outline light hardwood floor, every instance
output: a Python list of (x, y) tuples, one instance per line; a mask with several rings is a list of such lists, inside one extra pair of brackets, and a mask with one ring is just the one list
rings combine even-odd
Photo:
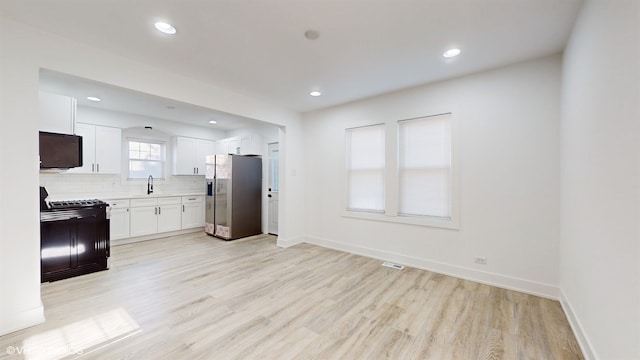
[(273, 236), (260, 236), (227, 242), (198, 233), (113, 247), (110, 270), (42, 285), (42, 295), (47, 321), (43, 324), (0, 337), (0, 358), (55, 359), (67, 356), (96, 359), (458, 359), (583, 359), (578, 345), (558, 302), (411, 268), (398, 270), (381, 267), (381, 261), (306, 244), (284, 249), (277, 248)]

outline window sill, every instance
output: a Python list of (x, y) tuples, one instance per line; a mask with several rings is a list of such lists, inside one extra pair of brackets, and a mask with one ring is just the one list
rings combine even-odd
[(449, 220), (443, 220), (435, 218), (421, 217), (398, 216), (375, 213), (371, 213), (350, 211), (343, 211), (342, 216), (344, 217), (369, 220), (376, 221), (380, 221), (396, 223), (430, 227), (458, 230), (460, 229), (459, 222), (456, 218)]

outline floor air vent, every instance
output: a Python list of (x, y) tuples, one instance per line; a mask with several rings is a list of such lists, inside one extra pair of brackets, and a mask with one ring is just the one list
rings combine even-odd
[(395, 268), (393, 269), (401, 270), (405, 267), (404, 266), (399, 264), (388, 262), (384, 262), (382, 265), (386, 267)]

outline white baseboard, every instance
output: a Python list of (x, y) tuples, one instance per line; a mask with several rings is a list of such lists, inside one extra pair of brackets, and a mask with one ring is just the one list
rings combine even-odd
[(300, 236), (292, 238), (284, 238), (280, 236), (278, 236), (276, 245), (282, 248), (286, 248), (305, 242), (305, 238), (304, 238)]
[(43, 305), (41, 305), (35, 308), (25, 310), (14, 314), (4, 315), (1, 323), (0, 324), (0, 336), (36, 325), (44, 322), (45, 321)]
[(511, 290), (538, 296), (555, 300), (559, 300), (559, 291), (558, 287), (551, 285), (494, 273), (480, 271), (473, 269), (438, 262), (426, 259), (363, 247), (315, 237), (305, 237), (304, 242), (351, 253), (393, 262), (412, 267), (430, 271), (463, 279)]
[(594, 360), (598, 359), (588, 338), (582, 329), (583, 329), (569, 301), (561, 288), (560, 291), (560, 302), (564, 312), (573, 331), (575, 337), (580, 347), (584, 357), (587, 360)]

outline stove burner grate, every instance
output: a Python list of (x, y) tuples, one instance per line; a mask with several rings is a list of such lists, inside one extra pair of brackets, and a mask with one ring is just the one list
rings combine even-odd
[(104, 201), (96, 199), (91, 199), (87, 200), (77, 200), (55, 201), (49, 202), (49, 209), (63, 209), (78, 208), (91, 207), (101, 205), (107, 205)]

